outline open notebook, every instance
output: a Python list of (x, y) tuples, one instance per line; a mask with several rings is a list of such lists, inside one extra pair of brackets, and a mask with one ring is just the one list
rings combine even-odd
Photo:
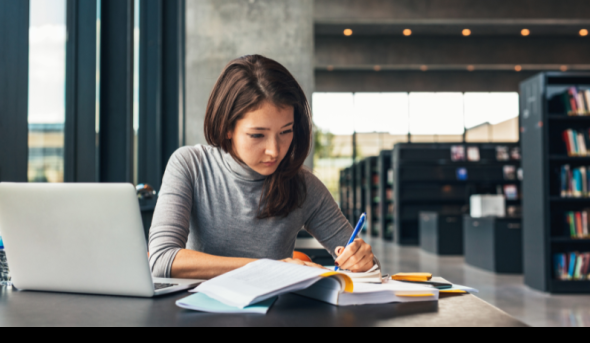
[[(382, 284), (354, 284), (349, 276), (341, 273), (269, 260), (260, 260), (249, 264), (244, 267), (225, 274), (203, 283), (192, 291), (202, 293), (229, 306), (244, 308), (285, 293), (298, 292), (302, 295), (333, 304), (342, 306), (396, 302), (438, 300), (438, 290), (428, 286), (394, 283)], [(307, 289), (307, 292), (299, 292)]]

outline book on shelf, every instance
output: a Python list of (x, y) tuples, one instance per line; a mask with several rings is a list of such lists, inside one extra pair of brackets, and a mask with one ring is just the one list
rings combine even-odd
[(584, 167), (573, 168), (569, 165), (564, 165), (561, 167), (560, 178), (560, 196), (563, 198), (583, 198), (590, 197), (590, 167)]
[(518, 191), (518, 187), (515, 185), (505, 185), (504, 188), (504, 194), (506, 198), (506, 200), (512, 201), (520, 199), (519, 198)]
[(520, 161), (522, 158), (521, 152), (521, 148), (519, 147), (515, 147), (511, 149), (510, 156), (512, 160)]
[(466, 155), (465, 146), (452, 146), (451, 149), (451, 160), (454, 162), (466, 161)]
[(481, 160), (480, 151), (478, 147), (469, 147), (467, 150), (467, 160), (470, 162), (478, 162)]
[(590, 150), (588, 149), (590, 146), (590, 131), (586, 129), (581, 131), (569, 129), (562, 132), (562, 137), (566, 145), (567, 154), (571, 157), (582, 156), (590, 156)]
[(574, 239), (586, 239), (590, 238), (590, 229), (589, 231), (590, 224), (588, 220), (590, 217), (590, 209), (586, 209), (582, 211), (571, 211), (565, 213), (566, 223), (566, 235), (568, 235)]
[(496, 147), (496, 157), (497, 161), (508, 161), (510, 160), (509, 149), (507, 146), (500, 146)]
[(566, 110), (568, 116), (586, 116), (590, 115), (590, 90), (581, 90), (576, 87), (570, 87), (566, 92), (562, 94), (563, 103)]
[(554, 255), (555, 278), (564, 281), (577, 281), (590, 280), (590, 253), (569, 252), (571, 253), (562, 253)]
[(504, 181), (505, 180), (516, 180), (517, 176), (516, 173), (517, 171), (516, 166), (510, 165), (505, 165), (503, 168)]

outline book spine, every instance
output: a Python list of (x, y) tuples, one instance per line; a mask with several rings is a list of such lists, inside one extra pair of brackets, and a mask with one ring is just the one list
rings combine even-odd
[(580, 149), (579, 153), (580, 153), (581, 156), (587, 156), (587, 152), (584, 139), (583, 134), (579, 133), (577, 133), (577, 142)]
[(582, 191), (583, 197), (587, 197), (588, 196), (588, 192), (587, 175), (586, 167), (581, 167), (580, 170), (582, 185)]
[(567, 171), (565, 170), (565, 166), (561, 166), (561, 197), (563, 198), (567, 197)]
[(562, 135), (563, 139), (566, 145), (566, 148), (568, 156), (572, 156), (572, 151), (569, 139), (568, 130), (567, 130), (562, 133)]
[(588, 278), (590, 273), (590, 253), (586, 253), (585, 255), (584, 253), (584, 266), (582, 272), (582, 274)]
[(577, 280), (582, 280), (582, 268), (584, 265), (584, 257), (581, 255), (580, 254), (576, 260), (576, 270), (574, 274), (574, 279)]
[(568, 276), (568, 280), (572, 280), (574, 276), (577, 259), (577, 253), (572, 253), (570, 254), (569, 263)]
[(573, 187), (572, 189), (573, 184), (573, 180), (572, 173), (571, 169), (569, 165), (566, 165), (567, 176), (568, 180), (568, 187), (567, 196), (569, 197), (573, 197)]
[(582, 236), (583, 229), (582, 218), (581, 212), (576, 212), (576, 237), (578, 237), (578, 238)]
[(568, 222), (570, 226), (570, 236), (571, 238), (575, 238), (576, 237), (576, 233), (575, 218), (574, 212), (569, 212), (568, 215)]
[(587, 111), (588, 111), (587, 115), (589, 115), (590, 113), (590, 90), (585, 90), (584, 93), (586, 101), (587, 106), (588, 104)]
[(588, 235), (588, 211), (583, 211), (582, 214), (582, 222), (583, 226), (582, 235), (584, 237)]

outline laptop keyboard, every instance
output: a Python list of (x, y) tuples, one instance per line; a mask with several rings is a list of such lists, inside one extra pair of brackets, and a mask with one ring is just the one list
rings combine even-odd
[(154, 287), (155, 291), (161, 290), (169, 288), (178, 286), (178, 284), (159, 283), (154, 283)]

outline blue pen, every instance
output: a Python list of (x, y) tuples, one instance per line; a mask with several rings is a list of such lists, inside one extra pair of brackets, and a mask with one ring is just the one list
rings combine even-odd
[[(359, 221), (350, 239), (345, 248), (345, 249), (354, 242), (357, 236), (360, 232), (364, 225), (366, 220), (366, 215), (364, 212), (361, 216)], [(337, 267), (336, 266), (335, 271), (337, 271), (340, 269)]]

